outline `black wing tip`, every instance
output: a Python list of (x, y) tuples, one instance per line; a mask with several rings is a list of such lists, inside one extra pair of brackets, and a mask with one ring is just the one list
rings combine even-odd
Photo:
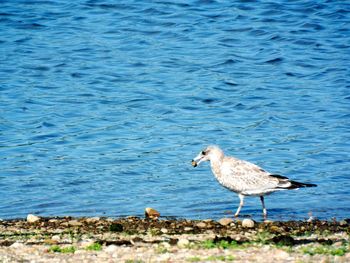
[(296, 188), (311, 187), (317, 187), (317, 185), (316, 184), (306, 183), (302, 183), (294, 181), (290, 181), (292, 185), (290, 186)]
[(318, 187), (316, 186), (318, 185), (314, 184), (305, 183), (305, 185), (304, 183), (305, 187)]
[(317, 185), (315, 184), (307, 183), (303, 183), (295, 181), (290, 180), (288, 177), (283, 176), (276, 174), (270, 174), (270, 176), (274, 177), (281, 180), (288, 180), (292, 185), (287, 189), (292, 189), (306, 187), (317, 187)]
[(284, 189), (293, 190), (301, 188), (313, 187), (317, 187), (317, 185), (315, 184), (299, 183), (300, 182), (294, 183), (296, 182), (290, 182), (293, 184), (288, 187), (278, 187), (278, 189)]

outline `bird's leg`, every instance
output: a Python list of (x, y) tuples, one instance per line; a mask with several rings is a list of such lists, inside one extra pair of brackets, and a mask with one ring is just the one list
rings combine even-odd
[(240, 203), (238, 208), (234, 216), (237, 217), (238, 217), (239, 214), (242, 207), (244, 203), (244, 195), (238, 194), (240, 195), (238, 195), (240, 199)]
[(262, 196), (260, 196), (261, 204), (262, 202), (263, 212), (263, 216), (266, 221), (267, 218), (267, 211), (265, 207), (264, 201), (264, 197)]

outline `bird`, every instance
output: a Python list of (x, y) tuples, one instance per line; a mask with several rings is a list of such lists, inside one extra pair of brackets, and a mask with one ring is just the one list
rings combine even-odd
[(193, 167), (197, 167), (201, 162), (210, 161), (211, 169), (215, 177), (222, 186), (238, 194), (240, 202), (236, 212), (233, 216), (238, 217), (241, 210), (244, 204), (244, 200), (245, 196), (259, 196), (261, 201), (263, 212), (263, 218), (267, 220), (267, 211), (264, 200), (264, 196), (277, 191), (297, 189), (307, 187), (316, 187), (316, 184), (307, 183), (303, 183), (291, 180), (284, 176), (270, 173), (257, 165), (250, 162), (229, 156), (226, 156), (219, 146), (214, 145), (210, 145), (202, 151), (193, 159), (191, 163)]

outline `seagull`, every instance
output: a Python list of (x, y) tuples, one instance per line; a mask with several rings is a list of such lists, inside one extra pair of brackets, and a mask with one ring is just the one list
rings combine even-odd
[(240, 201), (238, 208), (234, 216), (237, 218), (244, 203), (244, 196), (259, 196), (262, 204), (264, 219), (267, 219), (267, 212), (264, 201), (264, 196), (272, 193), (276, 191), (296, 189), (307, 187), (314, 187), (318, 186), (314, 184), (304, 183), (293, 181), (286, 177), (279, 175), (269, 173), (260, 167), (252, 163), (229, 156), (225, 156), (223, 151), (217, 146), (208, 146), (205, 150), (201, 151), (192, 161), (192, 166), (197, 167), (201, 162), (210, 161), (211, 169), (218, 182), (226, 188), (238, 194)]

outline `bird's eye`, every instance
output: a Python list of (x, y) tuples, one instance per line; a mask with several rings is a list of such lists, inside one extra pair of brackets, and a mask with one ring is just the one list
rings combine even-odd
[(206, 155), (206, 152), (204, 151), (201, 152), (202, 155)]

